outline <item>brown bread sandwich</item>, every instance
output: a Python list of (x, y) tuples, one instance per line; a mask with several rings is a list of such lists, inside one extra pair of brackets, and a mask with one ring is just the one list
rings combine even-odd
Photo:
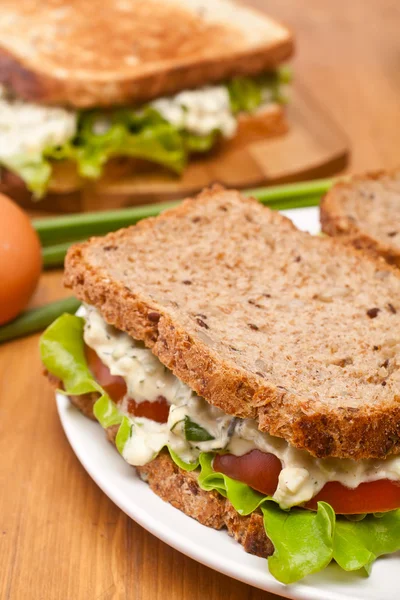
[(375, 557), (400, 548), (400, 340), (395, 337), (400, 325), (400, 274), (382, 261), (367, 259), (333, 239), (315, 237), (297, 230), (288, 219), (235, 192), (215, 187), (163, 214), (132, 227), (71, 247), (65, 263), (65, 282), (84, 304), (79, 316), (63, 315), (48, 328), (41, 340), (42, 360), (49, 374), (86, 416), (97, 419), (121, 454), (160, 497), (206, 525), (217, 528), (225, 527), (248, 551), (269, 557), (269, 567), (274, 576), (287, 584), (322, 569), (333, 559), (345, 570), (368, 570)]

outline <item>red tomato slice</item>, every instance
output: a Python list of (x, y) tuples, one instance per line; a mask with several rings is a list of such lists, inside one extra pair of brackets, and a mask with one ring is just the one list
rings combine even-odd
[(256, 490), (268, 495), (272, 495), (277, 487), (279, 474), (282, 468), (280, 460), (272, 454), (262, 452), (259, 450), (255, 449), (244, 455), (240, 456), (236, 456), (229, 454), (224, 454), (216, 455), (213, 462), (213, 470), (223, 473), (227, 476), (245, 483)]
[[(378, 480), (376, 481), (363, 483), (354, 489), (348, 488), (338, 482), (328, 482), (318, 494), (304, 506), (309, 509), (316, 510), (318, 501), (324, 501), (330, 504), (337, 514), (358, 514), (389, 511), (400, 507), (400, 484), (389, 480)], [(269, 453), (265, 453), (256, 449), (242, 456), (235, 456), (230, 454), (216, 455), (214, 459), (214, 469), (246, 484), (258, 491), (267, 495), (273, 495), (277, 487), (279, 474), (282, 468), (281, 463), (278, 458)], [(116, 403), (120, 403), (127, 393), (126, 383), (122, 377), (111, 375), (107, 366), (103, 364), (92, 348), (86, 347), (85, 351), (89, 367), (96, 380)], [(146, 401), (139, 403), (132, 399), (128, 400), (128, 409), (129, 413), (136, 416), (145, 417), (161, 423), (168, 422), (169, 406), (164, 397), (159, 396), (155, 402)]]
[[(347, 487), (338, 482), (328, 482), (317, 495), (304, 505), (306, 509), (317, 510), (317, 501), (324, 501), (330, 504), (337, 514), (358, 514), (390, 511), (400, 507), (400, 484), (389, 480), (377, 480), (377, 481), (361, 483), (357, 488), (353, 489)], [(215, 471), (221, 472), (232, 478), (247, 484), (254, 489), (268, 495), (273, 495), (277, 487), (279, 474), (282, 468), (281, 463), (274, 455), (262, 452), (258, 450), (253, 450), (247, 454), (237, 457), (231, 454), (217, 455), (214, 459), (213, 467)]]
[(362, 483), (354, 489), (348, 488), (338, 482), (328, 482), (317, 495), (306, 504), (306, 508), (317, 509), (317, 501), (324, 501), (330, 504), (334, 509), (337, 514), (358, 514), (390, 511), (400, 507), (400, 485), (396, 482), (385, 479)]
[(119, 376), (112, 375), (108, 367), (104, 365), (96, 353), (92, 348), (85, 346), (86, 359), (89, 367), (95, 379), (107, 393), (113, 401), (117, 403), (120, 402), (127, 392), (126, 384), (123, 378)]
[[(94, 350), (87, 346), (85, 348), (86, 358), (90, 369), (94, 377), (114, 402), (120, 403), (127, 394), (127, 387), (124, 379), (120, 376), (112, 375), (108, 367), (104, 365)], [(166, 400), (163, 396), (159, 396), (154, 402), (146, 401), (138, 403), (133, 399), (128, 399), (128, 412), (134, 416), (143, 417), (162, 423), (167, 422), (170, 408)]]
[(168, 419), (170, 407), (166, 400), (163, 396), (159, 396), (155, 401), (145, 401), (138, 403), (131, 399), (128, 402), (128, 413), (138, 417), (144, 417), (160, 423), (166, 423)]

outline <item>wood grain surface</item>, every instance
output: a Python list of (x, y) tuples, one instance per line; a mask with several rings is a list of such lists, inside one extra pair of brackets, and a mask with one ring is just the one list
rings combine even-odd
[[(129, 519), (107, 499), (84, 471), (67, 443), (57, 416), (53, 393), (42, 376), (37, 347), (38, 335), (0, 346), (0, 600), (205, 600), (271, 600), (276, 597), (232, 580), (194, 562), (160, 542)], [(296, 74), (347, 131), (353, 150), (352, 171), (393, 166), (399, 163), (400, 84), (398, 31), (400, 26), (400, 6), (396, 0), (334, 0), (270, 0), (252, 1), (287, 23), (297, 31), (298, 51)], [(34, 300), (35, 305), (63, 296), (60, 272), (44, 275)]]

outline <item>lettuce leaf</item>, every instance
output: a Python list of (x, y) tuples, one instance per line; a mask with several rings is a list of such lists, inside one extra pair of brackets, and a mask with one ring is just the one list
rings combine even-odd
[(11, 171), (21, 178), (32, 192), (35, 199), (39, 199), (45, 194), (51, 175), (52, 170), (49, 162), (42, 153), (37, 152), (16, 155), (6, 159), (2, 159), (2, 163)]
[(241, 76), (235, 77), (226, 84), (229, 93), (232, 112), (236, 114), (240, 112), (253, 112), (267, 100), (279, 103), (284, 103), (287, 101), (282, 91), (282, 84), (288, 84), (291, 80), (291, 71), (284, 67), (273, 72), (267, 72), (255, 77), (251, 77)]
[(96, 418), (104, 429), (105, 428), (122, 423), (123, 418), (116, 406), (94, 378), (87, 364), (85, 355), (83, 335), (84, 320), (76, 315), (64, 314), (51, 324), (42, 335), (40, 341), (40, 352), (42, 361), (47, 370), (63, 382), (64, 389), (60, 391), (65, 394), (78, 395), (93, 392), (99, 393), (99, 397), (94, 406), (93, 410)]
[(233, 78), (227, 85), (230, 98), (231, 108), (234, 114), (244, 111), (245, 112), (252, 112), (258, 108), (262, 102), (262, 86), (253, 78), (241, 76)]
[[(333, 558), (344, 570), (368, 574), (372, 563), (379, 556), (400, 550), (400, 509), (377, 515), (368, 515), (361, 520), (354, 521), (336, 515), (329, 504), (320, 501), (316, 512), (294, 507), (289, 511), (282, 510), (271, 497), (266, 496), (241, 483), (213, 470), (213, 453), (201, 453), (198, 461), (187, 463), (167, 446), (172, 459), (180, 468), (189, 471), (199, 468), (198, 482), (202, 489), (208, 491), (214, 490), (229, 500), (237, 512), (243, 516), (249, 515), (256, 510), (261, 510), (266, 533), (274, 545), (275, 552), (268, 560), (270, 572), (275, 578), (284, 583), (292, 583), (306, 576), (324, 569)], [(95, 416), (104, 428), (119, 424), (116, 442), (117, 447), (121, 455), (128, 440), (134, 433), (131, 420), (120, 413), (118, 408), (94, 379), (86, 363), (83, 338), (83, 318), (66, 314), (58, 318), (42, 335), (40, 346), (42, 360), (48, 371), (63, 381), (65, 394), (83, 394), (89, 392), (98, 392), (100, 396), (94, 407)]]
[[(118, 430), (116, 438), (116, 446), (121, 455), (122, 455), (125, 445), (132, 433), (132, 426), (131, 422), (127, 417), (123, 417), (122, 421)], [(117, 411), (119, 410), (115, 407)], [(96, 416), (97, 419), (97, 415)]]
[(261, 509), (263, 514), (265, 531), (274, 544), (275, 552), (268, 560), (269, 570), (274, 577), (283, 583), (289, 584), (298, 581), (306, 576), (322, 570), (331, 562), (333, 555), (335, 524), (335, 514), (331, 506), (323, 502), (318, 502), (317, 512), (294, 508), (287, 512), (280, 509), (278, 505), (273, 502), (264, 502)]
[[(121, 425), (120, 430), (124, 422), (124, 418), (118, 409), (118, 408), (107, 394), (101, 389), (101, 395), (95, 403), (93, 408), (93, 412), (100, 425), (105, 429), (112, 426), (117, 425)], [(126, 427), (125, 423), (123, 430), (125, 431)]]
[(63, 382), (66, 394), (84, 394), (90, 392), (104, 392), (94, 379), (87, 365), (85, 357), (83, 335), (84, 319), (74, 315), (64, 314), (52, 323), (41, 336), (40, 343), (40, 351), (42, 362), (48, 371)]
[(185, 166), (187, 158), (183, 139), (179, 132), (176, 128), (159, 117), (157, 119), (155, 111), (149, 110), (140, 117), (134, 114), (134, 110), (117, 111), (109, 117), (110, 126), (102, 133), (95, 133), (95, 126), (96, 120), (108, 118), (100, 113), (81, 113), (74, 157), (78, 166), (78, 170), (81, 175), (88, 178), (96, 178), (101, 175), (104, 164), (113, 156), (127, 156), (151, 161), (165, 166), (179, 174)]
[(198, 154), (207, 152), (213, 148), (216, 144), (220, 136), (219, 131), (214, 131), (206, 135), (197, 135), (184, 131), (182, 133), (185, 147), (186, 151), (190, 154)]
[(362, 569), (368, 574), (372, 563), (381, 555), (395, 552), (400, 550), (400, 509), (377, 515), (367, 515), (362, 521), (353, 521), (343, 518), (337, 520), (334, 542), (334, 551), (333, 558), (344, 570), (351, 571)]
[(198, 481), (201, 488), (207, 491), (216, 490), (223, 496), (227, 497), (239, 514), (244, 515), (248, 515), (258, 508), (262, 502), (267, 498), (247, 485), (232, 479), (225, 475), (214, 471), (212, 467), (213, 453), (202, 453), (200, 456), (200, 462), (201, 470)]

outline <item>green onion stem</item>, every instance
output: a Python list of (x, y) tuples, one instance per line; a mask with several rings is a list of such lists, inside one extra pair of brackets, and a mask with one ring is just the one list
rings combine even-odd
[[(101, 235), (136, 223), (142, 219), (160, 214), (160, 212), (178, 205), (179, 201), (153, 204), (123, 209), (90, 213), (81, 213), (49, 218), (35, 219), (33, 225), (38, 233), (43, 246), (59, 245), (70, 240), (84, 239), (94, 235)], [(317, 205), (319, 198), (333, 185), (334, 179), (321, 179), (312, 181), (248, 190), (243, 193), (255, 197), (262, 203), (278, 210), (303, 206)], [(311, 201), (311, 205), (306, 203)]]
[[(69, 247), (73, 244), (83, 240), (72, 240), (70, 241), (53, 245), (42, 248), (43, 265), (45, 269), (57, 268), (63, 266), (65, 256)], [(306, 196), (295, 199), (288, 198), (287, 200), (280, 200), (269, 204), (270, 207), (277, 210), (283, 210), (306, 207), (317, 206), (320, 200), (320, 195), (310, 197)]]
[(302, 197), (322, 196), (324, 194), (331, 188), (334, 183), (334, 179), (329, 178), (325, 179), (320, 179), (304, 182), (294, 183), (268, 187), (266, 188), (257, 188), (244, 191), (246, 195), (255, 197), (261, 202), (268, 205), (272, 202), (296, 199)]
[(42, 253), (43, 265), (44, 269), (48, 269), (55, 268), (63, 266), (65, 256), (69, 247), (73, 244), (84, 240), (75, 240), (49, 246), (42, 248)]
[(101, 235), (136, 223), (140, 220), (153, 216), (157, 216), (161, 212), (169, 208), (176, 206), (179, 202), (176, 201), (172, 202), (147, 205), (117, 210), (72, 214), (33, 220), (33, 224), (38, 234), (43, 246), (61, 243), (70, 240), (82, 239), (87, 238), (93, 235)]
[(0, 327), (0, 343), (13, 339), (28, 335), (35, 332), (43, 330), (55, 320), (59, 316), (64, 313), (69, 313), (74, 314), (81, 303), (75, 297), (68, 297), (31, 310), (27, 311), (8, 324)]

